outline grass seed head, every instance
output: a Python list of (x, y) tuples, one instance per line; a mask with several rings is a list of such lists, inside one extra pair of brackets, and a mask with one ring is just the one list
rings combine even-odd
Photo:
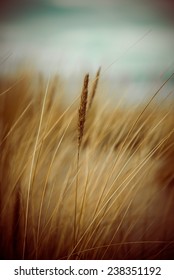
[(93, 100), (95, 96), (98, 84), (100, 74), (101, 70), (101, 67), (99, 67), (98, 72), (97, 70), (95, 81), (94, 79), (92, 90), (91, 91), (89, 103), (88, 110), (91, 108), (93, 101)]
[(83, 136), (85, 122), (86, 116), (86, 109), (87, 105), (88, 91), (89, 75), (90, 74), (86, 74), (84, 80), (83, 88), (82, 89), (80, 105), (78, 115), (78, 147), (80, 148)]

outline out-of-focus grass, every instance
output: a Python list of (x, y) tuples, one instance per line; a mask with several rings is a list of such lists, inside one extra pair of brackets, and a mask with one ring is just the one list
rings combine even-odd
[[(109, 100), (100, 100), (100, 91), (97, 92), (97, 97), (93, 102), (91, 108), (87, 110), (85, 128), (81, 146), (78, 168), (77, 163), (78, 137), (77, 129), (79, 100), (77, 97), (72, 105), (66, 105), (64, 98), (59, 86), (59, 78), (51, 78), (48, 84), (44, 79), (27, 76), (18, 83), (7, 78), (1, 79), (0, 88), (0, 250), (1, 258), (8, 259), (140, 259), (166, 259), (174, 257), (174, 136), (174, 104), (170, 102), (166, 98), (156, 103), (154, 99), (149, 105), (129, 106), (125, 107), (120, 105), (119, 101), (113, 106), (109, 106)], [(76, 239), (74, 244), (74, 220), (77, 177), (78, 175), (78, 189), (76, 207)]]

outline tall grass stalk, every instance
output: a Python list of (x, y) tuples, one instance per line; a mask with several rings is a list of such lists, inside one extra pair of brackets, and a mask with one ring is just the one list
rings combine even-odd
[(77, 176), (75, 192), (75, 204), (74, 223), (74, 246), (76, 242), (77, 226), (77, 212), (78, 194), (78, 178), (79, 164), (80, 150), (82, 142), (84, 131), (86, 116), (88, 93), (89, 74), (86, 74), (84, 78), (84, 81), (82, 89), (80, 104), (78, 112), (78, 139), (77, 158)]
[(23, 247), (23, 259), (25, 259), (25, 254), (27, 238), (27, 234), (28, 220), (29, 208), (30, 196), (30, 192), (32, 187), (33, 179), (34, 166), (35, 158), (37, 147), (39, 140), (40, 133), (42, 125), (43, 118), (47, 95), (48, 94), (49, 82), (51, 80), (48, 80), (47, 86), (45, 92), (42, 106), (40, 118), (37, 134), (35, 144), (34, 146), (32, 158), (30, 171), (29, 178), (27, 194), (27, 200), (25, 216), (24, 236)]

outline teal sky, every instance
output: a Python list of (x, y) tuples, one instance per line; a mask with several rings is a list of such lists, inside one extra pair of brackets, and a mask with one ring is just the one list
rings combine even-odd
[(95, 71), (101, 64), (104, 70), (115, 61), (107, 72), (108, 75), (126, 76), (132, 78), (147, 78), (153, 75), (157, 76), (164, 72), (168, 69), (168, 73), (173, 70), (174, 29), (174, 24), (171, 12), (173, 8), (172, 1), (144, 1), (132, 0), (128, 1), (114, 0), (103, 1), (95, 0), (82, 1), (78, 0), (58, 0), (16, 1), (14, 6), (8, 6), (8, 1), (4, 2), (4, 15), (1, 19), (0, 43), (1, 57), (5, 57), (8, 52), (12, 54), (6, 63), (5, 68), (14, 66), (24, 59), (35, 65), (44, 71), (48, 72), (60, 71), (66, 75), (78, 73), (82, 71)]

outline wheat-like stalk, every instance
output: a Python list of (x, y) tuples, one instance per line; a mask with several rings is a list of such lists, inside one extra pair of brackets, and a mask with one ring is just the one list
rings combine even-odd
[(74, 223), (74, 247), (76, 242), (77, 226), (77, 209), (78, 191), (78, 177), (79, 163), (80, 149), (84, 132), (84, 129), (86, 117), (86, 113), (88, 94), (88, 88), (89, 78), (89, 74), (86, 74), (84, 80), (81, 96), (80, 105), (78, 113), (78, 141), (77, 160), (77, 175), (75, 191), (75, 204)]
[(96, 92), (98, 84), (100, 74), (101, 70), (101, 67), (99, 67), (98, 72), (97, 70), (95, 81), (94, 79), (93, 86), (91, 91), (90, 98), (88, 107), (88, 111), (91, 107), (93, 102)]
[(82, 89), (80, 105), (78, 115), (78, 152), (81, 146), (82, 138), (83, 138), (84, 128), (86, 117), (87, 100), (88, 96), (88, 88), (89, 78), (89, 74), (86, 74), (84, 80), (83, 88)]

